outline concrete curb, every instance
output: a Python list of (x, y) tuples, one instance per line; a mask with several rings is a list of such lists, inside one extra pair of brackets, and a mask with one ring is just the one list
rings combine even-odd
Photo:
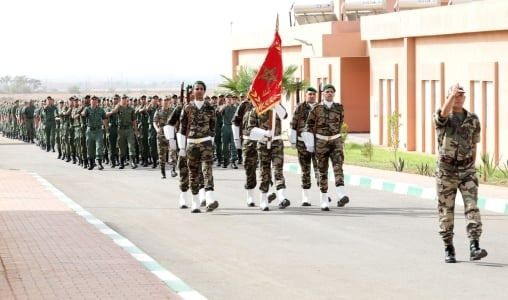
[[(344, 176), (345, 185), (358, 186), (370, 189), (383, 191), (430, 200), (434, 200), (436, 196), (436, 188), (426, 188), (418, 185), (414, 185), (365, 176), (345, 173)], [(507, 215), (508, 215), (508, 199), (494, 198), (489, 198), (479, 195), (478, 200), (478, 208)], [(298, 163), (284, 163), (284, 171), (297, 174), (301, 174), (301, 169)], [(458, 192), (456, 201), (456, 205), (463, 206), (462, 196)], [(329, 169), (328, 176), (329, 178), (333, 178), (333, 171)]]
[(148, 270), (156, 276), (172, 290), (185, 300), (204, 300), (208, 299), (193, 289), (175, 275), (163, 267), (151, 257), (145, 253), (129, 240), (122, 236), (84, 209), (42, 177), (35, 173), (28, 173), (38, 181), (59, 200), (65, 204), (77, 214), (85, 219), (88, 223), (92, 224), (95, 228), (113, 240), (113, 242), (126, 251), (132, 256)]

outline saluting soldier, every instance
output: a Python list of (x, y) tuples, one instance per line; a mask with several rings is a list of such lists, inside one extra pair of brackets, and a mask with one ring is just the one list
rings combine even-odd
[[(260, 201), (260, 209), (263, 211), (269, 211), (268, 193), (272, 177), (272, 166), (274, 175), (276, 188), (279, 201), (278, 208), (283, 209), (290, 205), (290, 201), (287, 198), (285, 190), (286, 190), (285, 180), (283, 172), (284, 154), (284, 147), (281, 135), (281, 120), (287, 118), (287, 113), (285, 109), (282, 105), (278, 104), (275, 107), (260, 115), (253, 111), (249, 114), (248, 129), (250, 132), (250, 139), (258, 141), (257, 150), (261, 168), (260, 179), (260, 184), (259, 188), (261, 192)], [(273, 114), (276, 114), (275, 120), (275, 124), (273, 124)]]
[(134, 109), (128, 105), (128, 98), (125, 94), (121, 100), (120, 104), (115, 107), (112, 111), (107, 113), (107, 118), (116, 113), (118, 114), (119, 129), (118, 130), (118, 144), (120, 155), (120, 169), (124, 169), (125, 165), (125, 160), (130, 153), (130, 161), (132, 169), (136, 169), (137, 165), (135, 162), (136, 149), (135, 142), (135, 135), (139, 135), (138, 134)]
[(343, 160), (344, 162), (343, 143), (340, 134), (340, 130), (344, 120), (344, 109), (342, 104), (334, 102), (335, 88), (332, 84), (328, 84), (323, 87), (324, 101), (314, 106), (310, 112), (306, 122), (305, 131), (301, 134), (308, 152), (315, 152), (319, 169), (320, 191), (320, 202), (321, 210), (325, 211), (329, 211), (328, 188), (328, 172), (329, 160), (331, 160), (335, 179), (336, 192), (338, 199), (337, 206), (342, 207), (349, 202), (349, 197), (345, 194), (344, 187)]
[(463, 200), (467, 234), (470, 241), (470, 260), (479, 260), (487, 256), (487, 251), (479, 247), (479, 239), (482, 233), (482, 223), (479, 209), (477, 205), (478, 195), (478, 180), (475, 167), (477, 145), (480, 141), (481, 126), (477, 115), (464, 109), (465, 92), (462, 86), (457, 84), (449, 88), (447, 100), (435, 115), (435, 121), (438, 143), (438, 156), (436, 180), (440, 228), (439, 232), (445, 245), (445, 263), (456, 263), (456, 255), (453, 243), (454, 229), (454, 212), (457, 190), (460, 190)]
[(81, 115), (87, 119), (87, 129), (86, 133), (87, 151), (88, 156), (89, 164), (88, 170), (93, 170), (95, 166), (95, 160), (97, 156), (98, 168), (99, 170), (103, 170), (102, 159), (103, 159), (104, 151), (103, 131), (102, 126), (107, 129), (107, 117), (105, 112), (103, 108), (98, 106), (98, 97), (94, 96), (91, 99), (91, 106), (87, 107), (82, 111)]
[(298, 155), (298, 159), (301, 170), (301, 179), (302, 197), (301, 206), (311, 206), (310, 194), (311, 182), (311, 163), (313, 166), (316, 174), (315, 178), (319, 180), (317, 161), (314, 153), (308, 152), (303, 141), (301, 134), (304, 129), (307, 118), (312, 108), (316, 103), (316, 89), (312, 87), (306, 88), (305, 101), (299, 104), (294, 111), (292, 121), (290, 125), (290, 131), (289, 140), (293, 147), (296, 147)]
[[(157, 133), (158, 148), (159, 154), (159, 161), (162, 177), (164, 179), (166, 178), (165, 165), (169, 146), (168, 141), (164, 135), (163, 129), (169, 117), (171, 112), (170, 103), (171, 99), (168, 97), (166, 97), (163, 102), (162, 106), (155, 112), (153, 126)], [(176, 176), (175, 168), (176, 167), (172, 166), (172, 177)]]

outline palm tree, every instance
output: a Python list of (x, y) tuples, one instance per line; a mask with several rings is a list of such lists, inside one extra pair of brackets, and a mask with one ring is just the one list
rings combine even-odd
[[(249, 89), (253, 79), (257, 73), (257, 69), (241, 66), (237, 74), (232, 78), (222, 75), (221, 76), (225, 81), (218, 86), (223, 88), (234, 94), (247, 93)], [(297, 71), (298, 67), (295, 65), (290, 65), (284, 69), (283, 73), (282, 86), (283, 90), (288, 98), (297, 90), (300, 89), (300, 90), (308, 86), (308, 83), (305, 81), (301, 82), (297, 82), (294, 77), (294, 73)]]

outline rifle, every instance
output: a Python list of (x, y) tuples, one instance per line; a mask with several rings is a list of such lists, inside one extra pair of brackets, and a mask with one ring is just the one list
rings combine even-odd
[(187, 103), (190, 103), (191, 101), (191, 97), (193, 86), (191, 85), (187, 85), (186, 90)]
[(298, 105), (300, 102), (300, 96), (301, 82), (298, 80), (296, 83), (296, 88), (297, 86), (296, 93), (296, 104)]
[(180, 92), (180, 102), (182, 105), (182, 107), (185, 103), (184, 102), (184, 82), (181, 83)]
[(322, 83), (320, 83), (318, 87), (318, 103), (322, 102), (321, 101), (322, 93)]

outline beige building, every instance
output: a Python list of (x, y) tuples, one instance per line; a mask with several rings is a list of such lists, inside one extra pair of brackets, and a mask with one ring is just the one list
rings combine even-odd
[[(485, 0), (481, 1), (401, 0), (342, 0), (333, 2), (333, 13), (328, 13), (333, 21), (299, 25), (280, 31), (283, 42), (283, 61), (285, 65), (294, 64), (298, 66), (298, 78), (307, 80), (316, 87), (321, 83), (333, 83), (337, 88), (337, 94), (346, 109), (346, 120), (352, 132), (370, 132), (372, 141), (377, 144), (388, 145), (388, 117), (397, 110), (401, 115), (400, 140), (404, 149), (435, 154), (437, 147), (432, 115), (444, 100), (448, 86), (459, 81), (467, 90), (466, 108), (479, 116), (482, 124), (482, 141), (479, 149), (481, 153), (489, 153), (497, 159), (508, 160), (508, 139), (502, 137), (501, 128), (508, 128), (508, 119), (501, 116), (508, 113), (508, 59), (508, 0)], [(234, 38), (232, 55), (233, 73), (242, 65), (259, 68), (274, 32)], [(304, 15), (299, 21), (304, 23), (310, 19), (310, 15)], [(291, 108), (296, 104), (292, 96), (287, 103)]]

